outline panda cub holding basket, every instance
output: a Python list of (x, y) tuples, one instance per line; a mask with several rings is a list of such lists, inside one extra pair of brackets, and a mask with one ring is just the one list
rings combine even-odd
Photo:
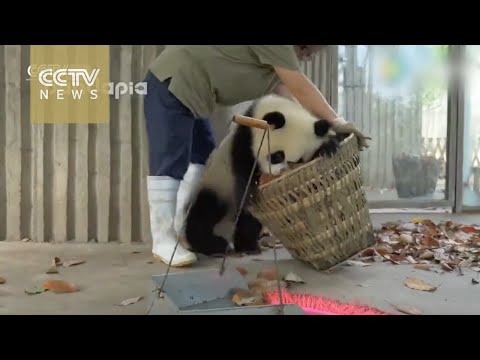
[[(211, 155), (196, 194), (193, 194), (191, 206), (186, 219), (185, 230), (186, 240), (192, 251), (206, 255), (222, 254), (231, 247), (235, 252), (256, 253), (260, 251), (258, 243), (262, 230), (262, 224), (248, 212), (247, 207), (253, 200), (256, 184), (262, 174), (270, 174), (275, 176), (288, 169), (288, 163), (308, 162), (317, 156), (335, 153), (339, 144), (332, 131), (328, 121), (316, 118), (299, 104), (290, 99), (275, 95), (266, 95), (255, 102), (243, 115), (264, 120), (270, 125), (270, 157), (266, 134), (259, 154), (258, 150), (265, 130), (233, 123), (229, 133)], [(235, 228), (233, 226), (258, 153), (258, 158), (250, 186), (246, 195), (242, 210)], [(232, 239), (232, 245), (227, 239)]]

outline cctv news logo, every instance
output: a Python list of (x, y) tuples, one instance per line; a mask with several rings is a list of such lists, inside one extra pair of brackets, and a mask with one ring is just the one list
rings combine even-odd
[[(90, 70), (83, 68), (69, 68), (68, 66), (50, 65), (44, 65), (40, 66), (30, 65), (26, 71), (30, 77), (27, 81), (31, 81), (32, 78), (37, 78), (39, 83), (44, 87), (40, 89), (39, 99), (48, 100), (50, 96), (54, 96), (58, 100), (62, 100), (69, 95), (75, 100), (81, 100), (83, 96), (88, 96), (90, 100), (96, 100), (98, 97), (98, 89), (94, 87), (101, 70), (96, 68)], [(100, 90), (105, 94), (114, 95), (115, 99), (119, 99), (120, 95), (132, 95), (135, 93), (138, 95), (147, 95), (147, 85), (144, 81), (136, 84), (132, 82), (127, 83), (123, 82), (113, 83), (115, 82), (109, 82), (103, 85)], [(66, 94), (63, 88), (68, 87), (71, 92)], [(77, 88), (87, 86), (87, 91)]]

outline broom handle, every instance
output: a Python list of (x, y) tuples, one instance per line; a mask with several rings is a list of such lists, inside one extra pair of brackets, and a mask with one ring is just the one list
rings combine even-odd
[(240, 115), (235, 115), (232, 121), (240, 125), (248, 126), (249, 127), (253, 127), (261, 129), (265, 129), (264, 130), (268, 128), (268, 124), (265, 120), (261, 120), (254, 118), (246, 116)]

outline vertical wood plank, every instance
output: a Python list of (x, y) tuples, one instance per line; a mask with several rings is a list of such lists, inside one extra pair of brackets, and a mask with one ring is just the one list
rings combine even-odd
[[(119, 151), (120, 159), (119, 167), (120, 171), (119, 194), (119, 240), (123, 243), (130, 243), (132, 240), (132, 149), (131, 134), (132, 126), (131, 95), (127, 93), (119, 96)], [(121, 45), (120, 52), (120, 78), (122, 82), (129, 83), (132, 77), (132, 45)]]
[(88, 124), (75, 124), (76, 129), (75, 134), (75, 162), (74, 166), (75, 172), (75, 208), (74, 212), (75, 220), (75, 240), (84, 243), (88, 241), (88, 155)]
[(33, 168), (34, 164), (33, 155), (33, 142), (32, 125), (30, 121), (30, 100), (29, 81), (27, 80), (29, 77), (27, 70), (30, 63), (30, 54), (28, 45), (22, 45), (21, 56), (21, 80), (20, 84), (21, 98), (21, 116), (22, 160), (21, 197), (21, 237), (31, 239), (33, 231), (31, 219), (35, 216), (32, 212), (33, 206)]
[(64, 243), (67, 239), (67, 192), (68, 170), (68, 124), (54, 124), (53, 129), (54, 150), (53, 154), (54, 158), (54, 179), (53, 194), (54, 198), (53, 203), (53, 240), (57, 243)]
[[(141, 169), (141, 158), (140, 137), (141, 125), (143, 122), (141, 115), (141, 96), (135, 93), (131, 97), (131, 106), (132, 128), (131, 127), (132, 146), (132, 228), (131, 232), (132, 242), (138, 242), (141, 238), (142, 228), (141, 187), (142, 182)], [(134, 45), (132, 48), (132, 65), (131, 69), (133, 86), (142, 80), (143, 77), (142, 70), (143, 65), (142, 60), (142, 45)]]
[(109, 240), (110, 197), (111, 193), (110, 179), (111, 167), (110, 157), (111, 159), (110, 138), (110, 124), (96, 124), (94, 129), (95, 135), (94, 139), (95, 147), (95, 197), (95, 211), (96, 235), (98, 243), (107, 243)]
[(45, 242), (44, 209), (44, 124), (32, 124), (33, 150), (34, 163), (33, 168), (33, 201), (32, 236), (34, 241), (39, 242)]
[(0, 98), (2, 102), (2, 109), (0, 109), (0, 242), (6, 238), (6, 225), (7, 221), (6, 212), (6, 184), (5, 149), (6, 133), (5, 122), (6, 124), (4, 102), (6, 98), (5, 91), (6, 86), (5, 85), (5, 45), (0, 45)]
[[(69, 124), (57, 123), (53, 125), (53, 185), (53, 214), (52, 218), (53, 222), (53, 241), (57, 243), (62, 243), (67, 241), (67, 208), (68, 174), (68, 147), (69, 135), (68, 137)], [(53, 50), (57, 52), (64, 52), (63, 56), (66, 57), (68, 49), (62, 47)]]
[[(74, 195), (74, 203), (72, 216), (74, 216), (74, 237), (76, 242), (85, 243), (89, 241), (89, 216), (88, 212), (89, 208), (89, 158), (88, 154), (89, 138), (89, 125), (85, 123), (71, 125), (75, 129), (73, 139), (70, 140), (74, 142), (72, 149), (75, 155), (73, 159), (74, 163), (71, 166), (75, 174), (73, 179)], [(78, 51), (75, 55), (75, 63), (81, 63), (82, 54)], [(89, 52), (89, 58), (93, 55)], [(94, 110), (90, 109), (90, 112)]]
[[(133, 215), (138, 214), (132, 217), (132, 221), (136, 231), (134, 241), (144, 242), (148, 242), (149, 224), (144, 220), (148, 218), (148, 202), (146, 186), (146, 174), (148, 164), (146, 156), (147, 149), (145, 141), (145, 123), (143, 107), (143, 95), (134, 95), (132, 102), (132, 134), (135, 134), (135, 138), (132, 142), (132, 147), (134, 143), (134, 158), (132, 167), (133, 171), (134, 181), (132, 193), (132, 207)], [(145, 45), (135, 46), (132, 62), (132, 66), (134, 75), (134, 82), (143, 82), (146, 74), (146, 70), (144, 65), (145, 57)]]
[(22, 143), (21, 132), (21, 95), (20, 91), (21, 77), (21, 46), (17, 45), (6, 45), (4, 54), (5, 58), (4, 62), (7, 70), (5, 73), (5, 81), (6, 87), (5, 91), (4, 108), (6, 112), (5, 117), (5, 134), (6, 138), (5, 145), (6, 189), (6, 241), (16, 241), (20, 240), (21, 234), (21, 162), (21, 147)]
[[(32, 146), (31, 163), (31, 200), (32, 202), (30, 214), (30, 218), (25, 220), (30, 221), (30, 236), (33, 241), (38, 242), (45, 242), (44, 211), (44, 124), (30, 124), (30, 116), (31, 111), (29, 102), (27, 99), (26, 114), (24, 121), (31, 127), (31, 142)], [(23, 56), (26, 58), (24, 67), (25, 75), (24, 73), (25, 80), (30, 77), (26, 73), (26, 69), (30, 63), (30, 50), (29, 46), (25, 46)], [(28, 100), (30, 97), (30, 83), (26, 81), (21, 86), (25, 86), (24, 95)]]

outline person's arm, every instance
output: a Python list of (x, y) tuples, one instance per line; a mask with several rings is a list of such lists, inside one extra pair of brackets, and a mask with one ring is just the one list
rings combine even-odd
[(256, 55), (261, 66), (272, 66), (280, 81), (286, 88), (277, 87), (277, 90), (289, 97), (292, 97), (304, 107), (317, 116), (331, 122), (333, 126), (333, 130), (339, 133), (355, 133), (359, 139), (360, 149), (368, 146), (365, 139), (371, 139), (365, 136), (350, 123), (346, 122), (343, 118), (338, 116), (315, 85), (301, 71), (300, 64), (293, 45), (252, 45), (248, 47)]
[(281, 82), (274, 91), (281, 95), (293, 98), (304, 107), (315, 115), (331, 122), (333, 130), (339, 133), (353, 133), (358, 137), (360, 151), (369, 146), (366, 140), (371, 138), (363, 134), (350, 123), (347, 122), (344, 118), (339, 116), (328, 103), (323, 95), (320, 91), (310, 80), (306, 75), (299, 71), (291, 70), (278, 66), (273, 66)]
[(329, 104), (321, 92), (310, 80), (307, 76), (300, 72), (287, 69), (276, 65), (274, 68), (281, 82), (275, 89), (275, 93), (284, 96), (296, 99), (301, 105), (314, 114), (319, 117), (327, 120), (334, 124), (345, 123), (346, 121), (337, 114)]

